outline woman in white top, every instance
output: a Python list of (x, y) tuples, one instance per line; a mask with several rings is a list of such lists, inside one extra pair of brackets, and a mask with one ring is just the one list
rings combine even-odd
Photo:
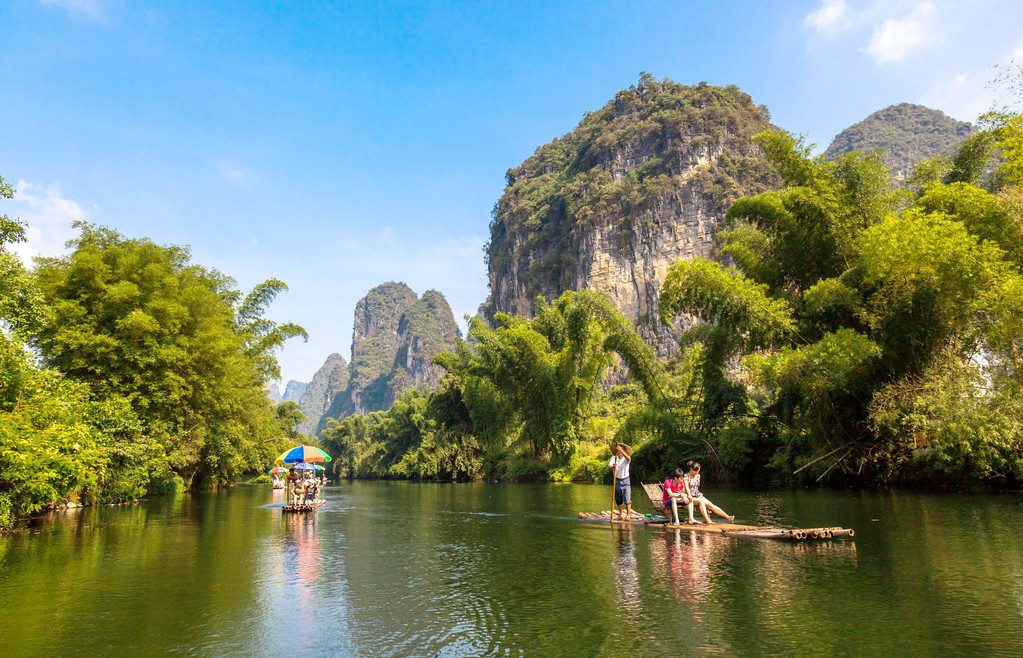
[(691, 501), (688, 506), (689, 514), (689, 524), (696, 523), (693, 514), (694, 504), (699, 506), (702, 514), (707, 524), (713, 524), (708, 513), (708, 508), (712, 511), (730, 522), (734, 520), (734, 515), (729, 515), (710, 501), (699, 491), (701, 465), (695, 461), (689, 460), (686, 465), (689, 471), (683, 478), (688, 488), (691, 497)]

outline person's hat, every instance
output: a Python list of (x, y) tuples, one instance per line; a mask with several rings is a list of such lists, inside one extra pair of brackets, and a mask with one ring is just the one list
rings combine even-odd
[(628, 445), (620, 443), (614, 442), (616, 443), (612, 443), (610, 447), (612, 452), (614, 452), (616, 448), (620, 446), (623, 450), (627, 456), (631, 457), (633, 453), (632, 449)]

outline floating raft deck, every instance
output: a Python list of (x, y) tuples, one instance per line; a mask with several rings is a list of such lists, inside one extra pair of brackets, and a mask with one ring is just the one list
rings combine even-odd
[[(729, 523), (716, 523), (711, 525), (699, 524), (688, 524), (674, 525), (669, 523), (663, 517), (655, 516), (649, 517), (633, 512), (630, 522), (673, 529), (683, 529), (703, 533), (740, 537), (794, 541), (817, 540), (837, 538), (853, 538), (854, 530), (836, 527), (793, 529), (753, 526)], [(629, 524), (629, 520), (611, 519), (611, 510), (598, 513), (579, 512), (579, 520), (602, 523)]]
[(322, 499), (308, 503), (288, 504), (281, 508), (283, 513), (307, 512), (314, 511), (323, 505), (326, 501)]
[(663, 484), (641, 484), (642, 489), (647, 495), (656, 514), (648, 516), (633, 512), (629, 520), (612, 519), (612, 511), (608, 510), (598, 513), (581, 512), (578, 516), (580, 520), (615, 524), (640, 523), (647, 525), (657, 525), (671, 529), (686, 529), (697, 532), (751, 538), (794, 541), (817, 540), (837, 538), (853, 538), (854, 530), (837, 527), (812, 528), (804, 529), (790, 529), (752, 526), (729, 523), (701, 524), (685, 524), (675, 525), (668, 523), (663, 502)]

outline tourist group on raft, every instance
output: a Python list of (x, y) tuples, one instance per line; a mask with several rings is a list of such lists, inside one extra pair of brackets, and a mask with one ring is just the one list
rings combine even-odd
[[(686, 463), (685, 469), (677, 467), (672, 478), (665, 480), (663, 484), (663, 492), (664, 514), (669, 517), (672, 525), (681, 525), (679, 517), (679, 507), (685, 507), (688, 511), (688, 524), (713, 524), (708, 510), (731, 522), (735, 515), (729, 515), (704, 496), (699, 489), (701, 480), (699, 463), (691, 460)], [(614, 490), (614, 498), (618, 513), (618, 520), (627, 521), (632, 519), (631, 484), (629, 468), (631, 463), (632, 451), (628, 445), (614, 442), (608, 468), (614, 472), (615, 483)], [(699, 507), (704, 521), (699, 521), (694, 518), (694, 507)], [(613, 511), (611, 520), (615, 520)]]
[(327, 481), (326, 476), (317, 476), (311, 471), (305, 471), (304, 475), (293, 469), (288, 472), (286, 478), (276, 473), (273, 477), (273, 489), (282, 489), (287, 487), (289, 504), (307, 504), (316, 500), (319, 487), (325, 485)]

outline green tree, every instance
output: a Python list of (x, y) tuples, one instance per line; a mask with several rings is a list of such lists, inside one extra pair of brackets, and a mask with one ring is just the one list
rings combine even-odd
[[(447, 371), (435, 392), (406, 391), (388, 411), (330, 421), (322, 434), (324, 444), (337, 459), (335, 467), (340, 474), (364, 477), (445, 478), (541, 474), (557, 471), (556, 477), (602, 477), (605, 469), (593, 468), (610, 437), (608, 421), (590, 422), (614, 404), (602, 391), (601, 382), (617, 356), (644, 381), (653, 396), (661, 387), (659, 364), (622, 315), (601, 295), (587, 291), (567, 292), (550, 304), (539, 299), (535, 318), (527, 319), (501, 315), (493, 328), (478, 318), (471, 319), (468, 341), (458, 340), (455, 351), (441, 354), (434, 361)], [(575, 459), (577, 449), (588, 442), (590, 446)], [(619, 404), (613, 413), (624, 414)]]
[(306, 439), (298, 432), (298, 426), (308, 419), (302, 411), (302, 407), (296, 402), (292, 401), (285, 401), (279, 403), (274, 406), (274, 412), (281, 436), (284, 436), (291, 440)]
[(244, 471), (262, 467), (278, 446), (270, 442), (278, 427), (263, 391), (267, 375), (277, 372), (272, 353), (287, 336), (305, 334), (293, 325), (277, 325), (259, 316), (283, 285), (276, 281), (265, 283), (243, 299), (227, 276), (192, 263), (187, 248), (157, 245), (146, 239), (128, 239), (112, 230), (79, 222), (79, 233), (68, 256), (39, 260), (34, 277), (50, 309), (34, 340), (48, 364), (75, 380), (88, 383), (100, 400), (122, 397), (129, 402), (148, 435), (164, 446), (171, 465), (189, 486), (200, 480), (214, 485), (230, 481)]
[[(935, 167), (916, 178), (916, 200), (888, 186), (888, 175), (876, 154), (847, 154), (830, 163), (813, 157), (797, 138), (781, 133), (757, 136), (786, 185), (785, 189), (739, 200), (728, 210), (729, 229), (720, 234), (723, 252), (735, 259), (737, 270), (701, 260), (673, 265), (662, 292), (661, 311), (666, 318), (685, 312), (709, 323), (689, 332), (687, 338), (700, 351), (702, 372), (699, 412), (708, 441), (734, 457), (753, 456), (780, 472), (817, 478), (875, 477), (880, 479), (952, 473), (984, 477), (1017, 477), (1009, 416), (992, 414), (994, 400), (1012, 401), (1019, 391), (1017, 371), (1023, 301), (1020, 269), (1023, 232), (1010, 181), (1015, 154), (1003, 131), (998, 139), (982, 133), (965, 141), (947, 169)], [(998, 196), (978, 186), (986, 145), (997, 143), (1008, 157), (999, 178), (1003, 187)], [(975, 409), (989, 420), (974, 427), (957, 420), (951, 402), (970, 387)], [(908, 417), (924, 408), (932, 419), (946, 418), (952, 430), (936, 433)], [(935, 447), (911, 468), (908, 456), (924, 433)], [(979, 355), (987, 355), (988, 392), (968, 365)], [(749, 451), (751, 441), (765, 450)], [(939, 181), (934, 172), (948, 171)]]

